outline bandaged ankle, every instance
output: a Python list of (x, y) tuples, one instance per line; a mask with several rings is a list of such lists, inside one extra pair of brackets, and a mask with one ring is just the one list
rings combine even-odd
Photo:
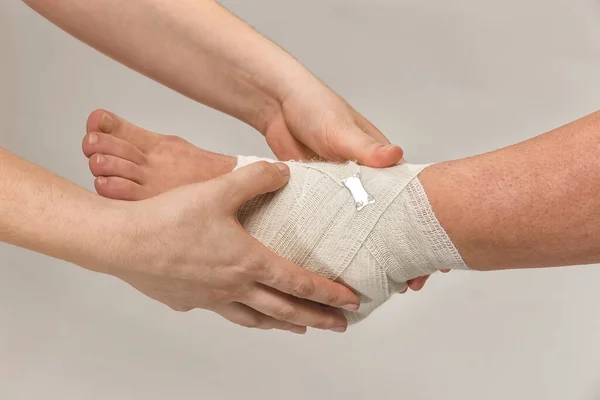
[[(238, 217), (241, 223), (250, 234), (279, 255), (299, 265), (330, 279), (342, 281), (358, 293), (361, 300), (361, 306), (358, 312), (345, 312), (350, 323), (356, 323), (405, 287), (408, 280), (433, 273), (440, 269), (468, 269), (454, 246), (435, 216), (417, 176), (427, 166), (405, 164), (383, 169), (366, 168), (351, 162), (344, 164), (287, 162), (292, 174), (289, 183), (279, 191), (260, 196), (248, 202), (239, 210)], [(238, 157), (238, 168), (262, 160), (255, 157)]]

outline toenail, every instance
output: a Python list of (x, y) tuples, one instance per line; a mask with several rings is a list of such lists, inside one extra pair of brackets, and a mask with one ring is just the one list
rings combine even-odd
[(105, 112), (102, 117), (99, 126), (100, 130), (105, 133), (111, 133), (114, 127), (114, 119), (110, 114)]
[(97, 155), (97, 164), (103, 164), (105, 161), (106, 160), (104, 156), (101, 155)]
[(90, 133), (89, 136), (88, 140), (89, 144), (93, 144), (97, 143), (98, 139), (98, 136), (94, 133)]
[(106, 178), (104, 177), (98, 177), (96, 180), (98, 184), (102, 185), (106, 183)]

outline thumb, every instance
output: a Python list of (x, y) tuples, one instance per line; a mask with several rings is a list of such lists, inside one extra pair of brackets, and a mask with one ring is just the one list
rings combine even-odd
[(340, 134), (334, 136), (330, 148), (335, 152), (335, 156), (342, 159), (356, 160), (360, 164), (371, 167), (380, 168), (392, 166), (398, 163), (402, 159), (403, 153), (401, 147), (383, 143), (375, 139), (355, 125), (348, 128)]
[(247, 201), (259, 195), (275, 191), (281, 188), (288, 182), (290, 173), (289, 167), (285, 164), (281, 163), (272, 163), (264, 161), (260, 161), (243, 167), (237, 170), (216, 179), (216, 183), (220, 189), (219, 198), (226, 202), (231, 211), (235, 211), (241, 207)]

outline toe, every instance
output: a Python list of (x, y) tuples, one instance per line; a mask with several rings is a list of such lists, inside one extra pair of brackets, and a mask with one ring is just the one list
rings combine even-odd
[(116, 137), (131, 143), (143, 152), (145, 152), (152, 147), (158, 135), (152, 132), (143, 129), (116, 115), (105, 110), (100, 109), (92, 112), (88, 118), (87, 128), (87, 132), (100, 132), (112, 135)]
[(86, 133), (95, 132), (101, 132), (100, 126), (100, 122), (102, 118), (102, 117), (107, 111), (100, 109), (93, 111), (88, 117), (86, 125)]
[(87, 121), (86, 130), (87, 133), (94, 132), (100, 132), (114, 135), (118, 137), (126, 136), (129, 130), (136, 127), (134, 125), (114, 114), (108, 111), (101, 109), (99, 109), (92, 112), (89, 116)]
[[(103, 109), (99, 109), (92, 112), (88, 117), (86, 127), (86, 133), (95, 132), (101, 132), (109, 134), (114, 134), (120, 129), (127, 129), (127, 124), (120, 124), (121, 121), (127, 122), (117, 116)], [(120, 125), (125, 125), (121, 127)]]
[(119, 177), (99, 177), (94, 181), (94, 185), (98, 194), (104, 197), (119, 200), (130, 201), (141, 200), (151, 197), (151, 193), (144, 187), (130, 180)]
[(83, 151), (87, 158), (95, 154), (100, 154), (109, 155), (124, 159), (139, 165), (145, 165), (146, 161), (146, 157), (142, 151), (131, 143), (108, 134), (96, 132), (92, 132), (85, 135), (82, 145)]
[(139, 184), (143, 184), (143, 171), (141, 167), (130, 161), (110, 155), (98, 154), (94, 154), (89, 159), (89, 166), (90, 170), (94, 176), (115, 177), (120, 177), (130, 180)]

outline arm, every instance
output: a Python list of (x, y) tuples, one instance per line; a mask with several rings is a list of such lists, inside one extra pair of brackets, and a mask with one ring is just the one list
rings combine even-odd
[[(199, 102), (229, 114), (252, 126), (262, 133), (275, 155), (281, 160), (322, 158), (335, 161), (356, 160), (362, 164), (374, 167), (391, 166), (401, 161), (403, 153), (401, 148), (393, 145), (374, 125), (321, 82), (290, 55), (222, 7), (215, 0), (132, 0), (125, 2), (117, 0), (24, 0), (29, 6), (64, 30), (107, 55), (141, 73)], [(418, 279), (408, 285), (415, 290), (420, 290), (427, 279)]]
[(600, 113), (597, 112), (546, 134), (500, 150), (467, 159), (437, 164), (425, 170), (420, 176), (436, 215), (470, 267), (479, 270), (546, 267), (595, 263), (600, 261)]
[(354, 159), (371, 166), (378, 167), (393, 165), (402, 158), (402, 149), (389, 145), (389, 141), (368, 121), (323, 84), (291, 56), (212, 0), (133, 0), (125, 2), (117, 0), (80, 1), (76, 0), (24, 0), (28, 5), (61, 28), (116, 60), (197, 101), (231, 115), (251, 125), (265, 135), (268, 143), (280, 159), (312, 158), (318, 155), (331, 160)]
[(259, 165), (231, 173), (210, 181), (181, 188), (141, 202), (121, 202), (101, 198), (11, 154), (0, 147), (0, 240), (70, 262), (88, 269), (117, 276), (145, 294), (177, 310), (184, 311), (196, 308), (209, 309), (238, 324), (266, 329), (276, 328), (302, 333), (307, 326), (344, 331), (347, 323), (339, 311), (322, 305), (358, 309), (358, 298), (348, 289), (282, 259), (259, 244), (240, 227), (234, 215), (240, 205), (258, 194), (276, 190), (287, 182), (287, 175), (275, 165)]
[(92, 269), (100, 269), (104, 253), (109, 254), (116, 243), (122, 240), (123, 220), (117, 208), (113, 207), (115, 203), (99, 197), (32, 164), (27, 162), (0, 148), (0, 241), (19, 246)]
[(25, 0), (27, 4), (62, 29), (121, 63), (187, 96), (208, 106), (227, 113), (263, 131), (265, 120), (278, 110), (280, 100), (296, 85), (311, 78), (310, 74), (290, 56), (212, 0), (137, 0), (124, 2), (119, 0), (80, 1), (76, 0)]

